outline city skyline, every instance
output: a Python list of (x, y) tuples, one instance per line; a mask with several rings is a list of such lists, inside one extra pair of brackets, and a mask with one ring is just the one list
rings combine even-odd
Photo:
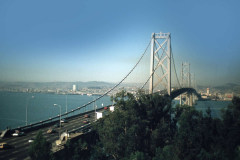
[(117, 82), (121, 80), (130, 70), (135, 64), (150, 41), (152, 32), (170, 32), (172, 37), (172, 47), (177, 70), (179, 77), (181, 63), (186, 61), (191, 64), (191, 70), (196, 76), (198, 85), (215, 85), (229, 83), (240, 83), (240, 65), (239, 42), (240, 12), (238, 9), (240, 2), (235, 0), (231, 1), (195, 1), (185, 0), (180, 2), (152, 1), (100, 1), (48, 1), (34, 2), (29, 0), (17, 1), (10, 1), (4, 0), (0, 2), (0, 16), (1, 20), (0, 31), (1, 36), (0, 39), (0, 81), (20, 81), (35, 82), (94, 81)]

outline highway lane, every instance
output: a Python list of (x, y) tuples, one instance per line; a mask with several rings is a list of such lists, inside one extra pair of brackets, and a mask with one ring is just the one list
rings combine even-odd
[[(28, 141), (28, 140), (36, 137), (37, 133), (41, 130), (43, 134), (43, 135), (46, 139), (48, 141), (52, 143), (56, 141), (59, 137), (59, 133), (60, 127), (59, 128), (55, 128), (52, 124), (51, 129), (53, 127), (56, 132), (49, 134), (48, 135), (47, 131), (50, 127), (45, 127), (41, 128), (41, 129), (25, 133), (25, 135), (20, 137), (11, 137), (3, 139), (0, 140), (0, 143), (5, 142), (12, 146), (13, 148), (8, 149), (4, 150), (0, 150), (0, 159), (28, 159), (28, 152), (30, 144)], [(90, 118), (85, 118), (84, 115), (76, 117), (69, 119), (67, 123), (62, 123), (61, 132), (61, 133), (67, 130), (69, 131), (75, 128), (80, 127), (84, 125), (83, 121), (88, 119), (90, 122), (91, 124), (94, 119), (94, 112), (89, 113), (87, 114), (90, 115)]]

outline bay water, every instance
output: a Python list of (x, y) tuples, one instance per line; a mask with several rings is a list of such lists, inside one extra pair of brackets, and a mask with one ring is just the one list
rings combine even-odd
[[(57, 94), (35, 93), (27, 93), (5, 92), (0, 92), (0, 130), (3, 130), (7, 127), (11, 128), (15, 128), (20, 126), (24, 126), (26, 123), (26, 118), (27, 120), (27, 124), (29, 124), (37, 122), (56, 116), (60, 114), (60, 106), (61, 108), (61, 114), (65, 113), (66, 111), (70, 111), (79, 107), (80, 107), (97, 98), (99, 96), (91, 95), (93, 96), (81, 95), (63, 95)], [(94, 109), (94, 105), (96, 105), (98, 109), (103, 106), (109, 105), (113, 104), (112, 103), (109, 96), (105, 96), (97, 101), (96, 104), (91, 104), (86, 107), (72, 113), (67, 116), (70, 116)], [(27, 114), (27, 118), (26, 117)]]
[[(60, 105), (61, 107), (61, 114), (65, 113), (66, 111), (70, 111), (79, 107), (80, 107), (97, 98), (99, 96), (75, 95), (63, 95), (57, 94), (35, 93), (28, 93), (6, 92), (0, 92), (0, 130), (4, 130), (7, 127), (11, 128), (15, 128), (20, 126), (24, 126), (26, 123), (29, 124), (41, 121), (60, 114)], [(220, 117), (222, 108), (225, 108), (232, 102), (228, 101), (197, 101), (195, 108), (204, 112), (210, 106), (212, 117)], [(109, 105), (113, 104), (112, 103), (109, 96), (105, 96), (96, 102), (96, 106), (99, 108), (103, 106)], [(72, 113), (69, 116), (85, 112), (85, 111), (94, 110), (94, 104), (91, 104), (86, 107)], [(180, 101), (172, 101), (176, 104)], [(53, 104), (59, 104), (56, 106)]]
[[(202, 114), (206, 114), (206, 111), (209, 107), (211, 110), (211, 116), (214, 118), (221, 118), (222, 110), (227, 108), (227, 106), (231, 104), (231, 101), (213, 101), (209, 100), (207, 101), (196, 101), (196, 104), (194, 106), (196, 110), (201, 111), (204, 113)], [(175, 100), (173, 101), (174, 105), (179, 104), (179, 100)]]

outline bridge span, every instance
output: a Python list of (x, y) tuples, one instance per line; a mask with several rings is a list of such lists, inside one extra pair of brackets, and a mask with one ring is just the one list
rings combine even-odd
[[(76, 116), (69, 117), (67, 123), (62, 123), (61, 129), (60, 127), (53, 126), (57, 123), (59, 123), (59, 120), (53, 123), (44, 124), (40, 126), (29, 128), (22, 129), (25, 133), (25, 135), (18, 137), (9, 137), (2, 139), (0, 139), (0, 143), (6, 142), (6, 143), (10, 145), (11, 148), (4, 150), (0, 150), (0, 159), (31, 159), (28, 155), (29, 148), (31, 144), (29, 141), (30, 139), (34, 139), (40, 130), (41, 131), (42, 131), (43, 136), (45, 137), (47, 141), (53, 144), (54, 144), (55, 141), (59, 139), (59, 132), (71, 131), (82, 132), (81, 130), (76, 131), (76, 128), (82, 128), (80, 127), (87, 125), (83, 122), (86, 120), (90, 123), (87, 124), (92, 124), (95, 119), (95, 110), (83, 113)], [(48, 129), (51, 128), (55, 130), (56, 131), (50, 134), (46, 132), (50, 130)], [(83, 115), (88, 114), (89, 116), (88, 118)], [(103, 110), (103, 108), (96, 110), (98, 111)]]
[[(160, 84), (167, 90), (167, 94), (172, 100), (183, 93), (194, 94), (198, 97), (199, 101), (201, 99), (200, 95), (190, 86), (191, 82), (190, 78), (190, 66), (188, 72), (188, 88), (184, 88), (179, 82), (173, 57), (171, 43), (171, 33), (163, 33), (159, 32), (161, 33), (152, 34), (151, 40), (149, 44), (144, 52), (140, 58), (134, 66), (124, 78), (118, 83), (104, 94), (101, 96), (88, 103), (69, 112), (62, 114), (62, 116), (66, 116), (74, 112), (86, 107), (88, 105), (93, 104), (104, 96), (107, 95), (113, 95), (112, 91), (118, 87), (133, 71), (138, 65), (146, 53), (151, 43), (151, 54), (150, 61), (151, 59), (150, 70), (150, 75), (147, 80), (144, 84), (140, 89), (145, 89), (148, 82), (149, 84), (149, 90), (148, 90), (150, 94), (154, 93), (154, 90), (158, 90), (157, 86)], [(61, 118), (61, 114), (59, 115), (39, 122), (34, 124), (21, 127), (20, 129), (26, 131), (26, 135), (21, 137), (13, 137), (2, 140), (0, 142), (6, 142), (15, 147), (9, 150), (0, 150), (0, 159), (28, 159), (28, 151), (29, 145), (28, 140), (35, 137), (38, 131), (38, 130), (42, 130), (44, 136), (49, 142), (53, 142), (58, 139), (59, 135), (58, 133), (61, 128), (56, 128), (56, 133), (51, 134), (47, 134), (47, 130), (55, 124)], [(84, 114), (87, 113), (83, 113), (76, 116), (70, 117), (68, 118), (69, 122), (64, 124), (60, 131), (69, 130), (67, 131), (73, 130), (80, 127), (84, 125), (83, 120), (85, 120)], [(171, 91), (172, 75), (172, 60), (173, 62), (173, 66), (180, 89), (178, 89)], [(94, 110), (90, 113), (92, 118), (95, 112)], [(89, 118), (90, 124), (95, 119)], [(182, 81), (184, 78), (182, 75)]]
[(193, 94), (197, 96), (198, 100), (202, 100), (201, 95), (198, 93), (197, 92), (194, 88), (181, 88), (179, 89), (173, 90), (170, 95), (170, 97), (172, 100), (181, 95), (182, 94), (186, 93), (191, 94)]

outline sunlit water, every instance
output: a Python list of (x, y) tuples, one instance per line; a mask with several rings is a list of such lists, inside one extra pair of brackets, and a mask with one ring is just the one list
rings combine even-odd
[[(52, 94), (30, 93), (20, 93), (4, 92), (0, 92), (0, 131), (8, 127), (14, 128), (17, 127), (22, 126), (26, 124), (26, 109), (27, 111), (27, 120), (28, 124), (41, 121), (39, 120), (44, 120), (57, 115), (60, 113), (60, 108), (53, 105), (56, 104), (61, 105), (61, 113), (65, 113), (67, 108), (68, 112), (69, 111), (85, 104), (92, 100), (97, 98), (97, 96), (77, 95), (62, 95)], [(220, 110), (227, 107), (230, 102), (228, 101), (198, 101), (195, 108), (204, 112), (209, 106), (212, 111), (212, 117), (220, 117), (221, 112)], [(95, 103), (99, 107), (112, 104), (109, 96), (106, 96)], [(92, 103), (85, 108), (70, 115), (81, 113), (87, 111), (95, 109)], [(176, 101), (172, 102), (176, 104), (180, 102)]]

